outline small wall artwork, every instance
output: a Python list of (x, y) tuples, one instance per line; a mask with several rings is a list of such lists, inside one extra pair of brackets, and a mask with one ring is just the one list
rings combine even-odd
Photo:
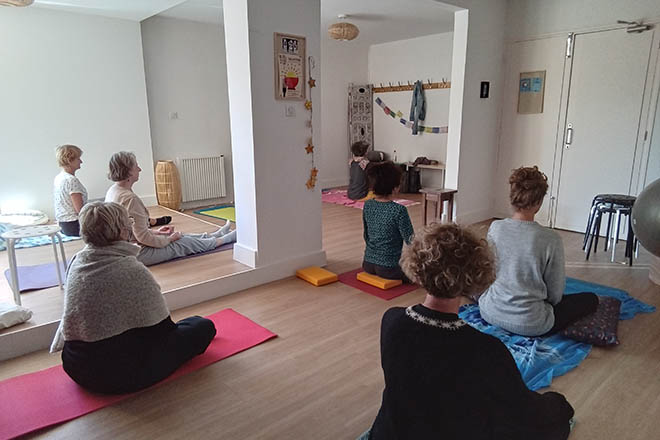
[(306, 42), (305, 37), (278, 33), (274, 33), (274, 48), (275, 98), (281, 100), (304, 100), (306, 97), (306, 78), (305, 63), (306, 57), (305, 48)]
[(546, 71), (522, 72), (520, 73), (519, 88), (518, 113), (523, 114), (536, 114), (544, 112), (543, 111), (545, 80)]

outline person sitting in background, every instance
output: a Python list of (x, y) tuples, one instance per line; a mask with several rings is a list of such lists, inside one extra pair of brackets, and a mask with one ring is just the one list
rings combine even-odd
[(75, 145), (65, 144), (56, 148), (56, 157), (59, 167), (63, 170), (55, 177), (53, 189), (54, 199), (55, 217), (63, 233), (68, 236), (80, 236), (80, 229), (78, 215), (88, 198), (87, 190), (75, 175), (76, 171), (80, 169), (83, 162), (81, 158), (82, 154), (82, 150)]
[(528, 389), (507, 347), (497, 338), (480, 332), (457, 317), (459, 307), (465, 299), (486, 289), (495, 279), (495, 262), (487, 242), (456, 224), (432, 224), (415, 237), (411, 245), (404, 248), (401, 263), (404, 273), (427, 291), (423, 303), (407, 307), (394, 307), (387, 310), (382, 319), (380, 343), (385, 385), (380, 409), (370, 431), (362, 435), (360, 439), (463, 439), (558, 440), (567, 439), (574, 410), (562, 395), (555, 392), (537, 393)]
[(219, 246), (236, 241), (236, 230), (230, 230), (230, 221), (213, 233), (193, 234), (184, 234), (175, 231), (173, 227), (164, 226), (156, 230), (149, 229), (149, 213), (141, 200), (132, 190), (133, 185), (138, 181), (141, 170), (133, 153), (127, 152), (118, 152), (111, 157), (109, 165), (109, 179), (115, 182), (107, 191), (105, 201), (118, 203), (126, 208), (133, 222), (131, 239), (141, 246), (137, 259), (148, 266), (167, 261), (175, 258), (212, 250)]
[(51, 347), (51, 352), (62, 350), (62, 363), (64, 371), (82, 387), (93, 392), (109, 394), (131, 393), (155, 384), (170, 375), (185, 362), (204, 352), (216, 334), (216, 328), (211, 320), (195, 316), (174, 323), (161, 293), (160, 287), (146, 267), (135, 258), (141, 248), (127, 241), (131, 234), (131, 223), (126, 209), (118, 204), (95, 201), (85, 205), (80, 213), (81, 234), (86, 246), (76, 254), (69, 268), (65, 291), (63, 315)]
[(414, 233), (413, 227), (406, 207), (397, 203), (392, 200), (392, 195), (400, 185), (402, 173), (401, 168), (389, 161), (373, 164), (368, 168), (367, 173), (375, 198), (366, 201), (363, 210), (363, 222), (365, 246), (365, 252), (362, 267), (366, 272), (387, 279), (397, 279), (407, 281), (399, 265), (402, 247), (404, 242), (409, 243)]
[(564, 250), (561, 238), (556, 232), (538, 224), (534, 219), (541, 207), (548, 188), (547, 177), (535, 166), (517, 168), (510, 176), (510, 201), (514, 212), (512, 218), (492, 222), (487, 237), (495, 245), (497, 258), (497, 278), (484, 294), (479, 297), (479, 308), (483, 319), (510, 332), (526, 336), (538, 336), (556, 333), (582, 317), (595, 312), (599, 301), (594, 293), (581, 293), (564, 296), (565, 284)]
[(361, 200), (366, 198), (370, 195), (369, 190), (368, 181), (366, 173), (366, 169), (369, 164), (369, 160), (365, 156), (370, 145), (363, 141), (357, 141), (351, 145), (352, 158), (349, 162), (349, 184), (347, 192), (347, 197), (352, 200)]

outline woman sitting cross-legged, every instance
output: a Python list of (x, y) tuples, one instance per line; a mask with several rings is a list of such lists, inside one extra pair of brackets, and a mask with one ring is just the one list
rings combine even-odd
[(136, 259), (140, 247), (127, 241), (131, 233), (131, 224), (126, 209), (115, 203), (93, 202), (84, 206), (79, 215), (82, 238), (87, 245), (74, 258), (69, 268), (65, 292), (63, 316), (51, 347), (51, 352), (62, 350), (63, 369), (78, 384), (93, 392), (109, 394), (131, 393), (157, 383), (171, 374), (185, 362), (204, 352), (217, 332), (212, 321), (196, 316), (174, 323), (161, 293), (160, 287), (146, 267)]
[(538, 224), (534, 219), (540, 208), (548, 188), (547, 177), (536, 166), (517, 168), (510, 176), (510, 201), (514, 212), (512, 217), (491, 223), (487, 238), (495, 245), (497, 260), (497, 279), (479, 299), (480, 312), (483, 319), (510, 332), (526, 336), (538, 336), (556, 333), (582, 317), (595, 312), (599, 298), (593, 293), (581, 293), (564, 296), (565, 284), (564, 251), (561, 238), (556, 232)]
[(511, 354), (499, 339), (480, 332), (459, 319), (457, 312), (463, 300), (487, 288), (495, 277), (493, 256), (486, 241), (456, 225), (431, 224), (415, 237), (411, 245), (404, 248), (400, 265), (407, 276), (426, 290), (425, 302), (407, 308), (395, 307), (388, 310), (383, 317), (381, 328), (381, 361), (385, 383), (381, 407), (370, 431), (364, 434), (360, 439), (464, 439), (555, 440), (566, 439), (569, 433), (569, 422), (575, 412), (563, 396), (555, 392), (537, 393), (529, 390), (524, 382)]
[(133, 220), (132, 233), (131, 239), (142, 247), (136, 258), (147, 266), (167, 261), (175, 258), (212, 250), (221, 245), (236, 242), (236, 230), (230, 230), (230, 221), (213, 233), (193, 234), (183, 234), (179, 232), (175, 232), (173, 227), (165, 226), (155, 230), (150, 229), (149, 213), (141, 200), (132, 190), (133, 185), (138, 181), (141, 170), (133, 153), (127, 152), (118, 152), (111, 157), (109, 165), (109, 178), (115, 182), (108, 190), (105, 198), (105, 202), (115, 202), (125, 207)]

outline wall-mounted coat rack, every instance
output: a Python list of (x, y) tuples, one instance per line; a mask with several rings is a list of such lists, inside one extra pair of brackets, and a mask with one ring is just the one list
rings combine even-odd
[[(398, 81), (397, 84), (393, 84), (389, 81), (387, 86), (382, 83), (373, 86), (373, 92), (376, 93), (392, 92), (407, 91), (412, 91), (414, 88), (414, 82), (412, 83), (408, 81), (406, 84), (402, 84)], [(423, 89), (448, 89), (451, 87), (451, 83), (443, 79), (441, 82), (432, 82), (429, 80), (423, 82)]]

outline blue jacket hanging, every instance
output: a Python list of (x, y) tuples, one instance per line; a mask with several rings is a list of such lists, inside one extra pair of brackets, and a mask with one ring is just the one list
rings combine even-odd
[(415, 82), (412, 97), (410, 115), (409, 119), (413, 122), (412, 131), (412, 135), (418, 135), (418, 127), (419, 121), (425, 119), (425, 113), (426, 109), (425, 100), (423, 89), (423, 83), (419, 80)]

